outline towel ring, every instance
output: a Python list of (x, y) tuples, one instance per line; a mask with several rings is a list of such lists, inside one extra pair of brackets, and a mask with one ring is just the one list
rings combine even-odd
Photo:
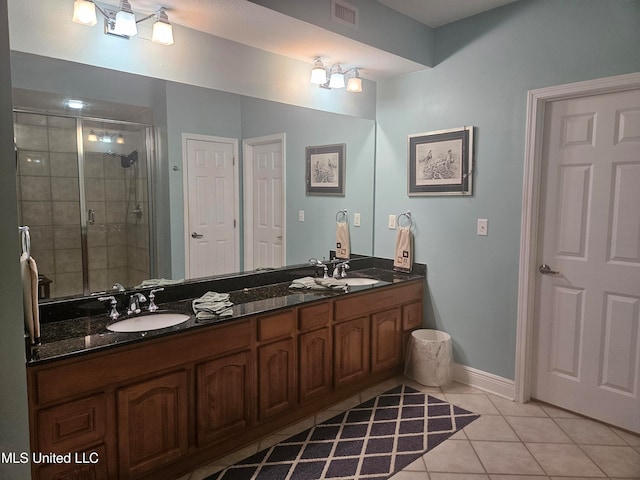
[(406, 211), (406, 212), (399, 214), (397, 218), (397, 222), (398, 226), (401, 226), (401, 221), (402, 217), (406, 217), (406, 218), (409, 222), (408, 229), (412, 229), (414, 225), (414, 222), (410, 211)]
[(26, 254), (29, 259), (30, 255), (30, 235), (28, 226), (22, 226), (18, 228), (21, 235), (21, 239), (22, 253)]
[[(336, 222), (339, 223), (348, 223), (349, 219), (347, 211), (347, 209), (343, 209), (343, 210), (338, 211), (336, 215)], [(341, 216), (341, 214), (344, 218), (344, 222), (340, 222)]]

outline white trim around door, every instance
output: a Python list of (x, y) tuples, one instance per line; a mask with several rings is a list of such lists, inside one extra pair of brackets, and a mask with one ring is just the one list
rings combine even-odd
[(234, 232), (235, 257), (234, 259), (235, 271), (240, 271), (240, 248), (238, 223), (240, 206), (240, 186), (238, 158), (238, 139), (189, 133), (182, 133), (182, 167), (183, 189), (183, 220), (185, 264), (185, 278), (190, 278), (189, 254), (190, 242), (189, 219), (189, 207), (187, 195), (188, 185), (188, 155), (187, 144), (189, 140), (194, 140), (207, 142), (228, 144), (232, 145), (234, 159), (233, 164), (234, 186), (234, 217), (236, 225)]
[(538, 224), (541, 178), (542, 136), (546, 104), (553, 101), (564, 100), (583, 96), (617, 92), (640, 88), (640, 72), (528, 91), (527, 109), (521, 230), (516, 348), (515, 383), (515, 401), (524, 403), (530, 399), (532, 375), (532, 341), (535, 287)]
[(253, 245), (254, 237), (253, 225), (254, 217), (253, 213), (254, 189), (253, 167), (254, 147), (276, 143), (280, 143), (282, 152), (282, 227), (282, 259), (283, 265), (286, 265), (286, 152), (286, 133), (281, 133), (272, 135), (243, 139), (243, 194), (244, 262), (244, 270), (250, 270), (254, 268), (253, 249), (249, 247)]

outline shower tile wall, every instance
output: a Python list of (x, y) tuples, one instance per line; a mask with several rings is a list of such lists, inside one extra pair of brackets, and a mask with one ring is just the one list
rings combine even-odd
[[(16, 142), (18, 147), (18, 190), (21, 225), (29, 225), (32, 239), (31, 251), (38, 264), (40, 274), (51, 280), (50, 296), (54, 297), (83, 294), (82, 255), (80, 219), (80, 203), (75, 119), (33, 114), (16, 113), (14, 117)], [(139, 161), (138, 181), (145, 189), (138, 192), (146, 201), (141, 201), (142, 218), (126, 213), (126, 190), (125, 171), (120, 165), (118, 158), (99, 153), (87, 153), (85, 157), (85, 184), (86, 208), (95, 210), (96, 223), (88, 226), (89, 264), (89, 291), (107, 290), (116, 282), (126, 285), (135, 285), (149, 276), (149, 247), (145, 161)]]

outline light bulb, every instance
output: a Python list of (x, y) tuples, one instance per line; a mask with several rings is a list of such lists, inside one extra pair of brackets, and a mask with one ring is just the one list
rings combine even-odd
[(122, 0), (120, 6), (120, 10), (116, 13), (115, 20), (114, 34), (131, 37), (137, 35), (137, 28), (135, 16), (128, 1), (129, 0)]
[(336, 70), (331, 73), (329, 84), (329, 88), (344, 88), (345, 86), (344, 74), (339, 64)]
[(314, 66), (312, 70), (311, 75), (310, 82), (313, 84), (324, 85), (327, 81), (327, 73), (319, 57), (316, 57), (314, 61)]
[(353, 93), (358, 93), (362, 92), (362, 82), (357, 69), (356, 69), (354, 73), (353, 77), (349, 78), (346, 89), (350, 92)]
[(153, 24), (152, 41), (164, 45), (170, 45), (174, 43), (172, 28), (171, 24), (159, 20)]
[(88, 26), (93, 26), (97, 24), (97, 20), (95, 4), (91, 1), (83, 0), (76, 0), (74, 3), (74, 9), (73, 14), (72, 21), (76, 23)]

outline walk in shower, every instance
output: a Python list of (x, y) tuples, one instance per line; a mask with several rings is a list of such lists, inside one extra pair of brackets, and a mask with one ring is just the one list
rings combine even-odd
[(42, 296), (56, 298), (109, 290), (116, 284), (134, 286), (153, 276), (153, 244), (150, 233), (150, 178), (148, 174), (154, 153), (154, 128), (143, 124), (36, 113), (25, 111), (14, 111), (14, 125), (17, 153), (17, 182), (20, 225), (29, 225), (31, 236), (31, 253), (38, 263)]

